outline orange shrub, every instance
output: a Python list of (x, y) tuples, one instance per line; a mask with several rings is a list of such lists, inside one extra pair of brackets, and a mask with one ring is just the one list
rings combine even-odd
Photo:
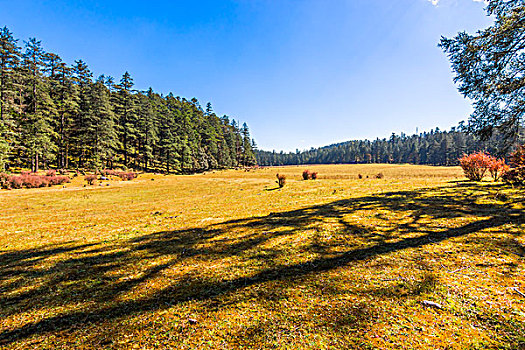
[(494, 181), (498, 181), (504, 173), (508, 171), (511, 168), (506, 164), (504, 159), (497, 159), (493, 157), (490, 158), (492, 158), (489, 165), (488, 169)]
[(304, 180), (308, 180), (310, 177), (310, 171), (308, 170), (304, 170), (302, 174), (302, 176)]
[(88, 184), (89, 185), (93, 185), (94, 183), (97, 179), (97, 175), (86, 175), (84, 178), (84, 179)]
[(279, 188), (285, 187), (284, 186), (286, 182), (286, 176), (282, 174), (277, 174), (276, 176), (278, 180), (277, 182), (279, 186)]
[(506, 170), (502, 176), (503, 181), (515, 185), (523, 185), (525, 182), (525, 145), (520, 145), (515, 152), (511, 154), (510, 161), (512, 168)]
[(495, 158), (483, 152), (479, 152), (469, 155), (465, 155), (459, 159), (460, 164), (463, 170), (465, 175), (469, 180), (476, 181), (481, 181)]

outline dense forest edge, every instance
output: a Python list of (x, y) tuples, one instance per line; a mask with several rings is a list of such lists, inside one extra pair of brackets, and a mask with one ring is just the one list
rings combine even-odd
[(191, 173), (208, 170), (254, 165), (256, 161), (253, 150), (255, 146), (246, 123), (242, 124), (226, 115), (218, 117), (209, 102), (204, 110), (196, 98), (189, 100), (170, 93), (165, 96), (150, 89), (146, 91), (135, 90), (132, 76), (126, 71), (118, 83), (111, 77), (102, 75), (95, 79), (87, 64), (81, 60), (77, 60), (71, 66), (62, 61), (59, 55), (45, 51), (40, 41), (32, 37), (21, 47), (8, 28), (4, 27), (0, 32), (0, 172), (27, 168), (36, 173), (39, 169), (77, 169), (130, 168), (141, 171), (171, 173)]
[(290, 152), (282, 152), (255, 150), (256, 157), (259, 165), (264, 166), (296, 165), (309, 164), (356, 164), (379, 163), (403, 163), (448, 166), (458, 165), (460, 156), (481, 151), (497, 156), (506, 158), (515, 147), (505, 148), (506, 141), (503, 135), (495, 134), (487, 140), (483, 140), (474, 134), (465, 132), (463, 122), (458, 127), (454, 127), (447, 131), (442, 131), (438, 128), (425, 132), (408, 136), (402, 132), (399, 136), (393, 133), (389, 139), (363, 140), (354, 140), (302, 151)]

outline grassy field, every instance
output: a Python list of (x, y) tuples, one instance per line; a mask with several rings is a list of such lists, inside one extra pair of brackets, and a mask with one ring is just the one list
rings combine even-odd
[[(0, 192), (0, 347), (41, 349), (80, 348), (203, 349), (277, 348), (290, 349), (446, 349), (525, 348), (525, 260), (524, 191), (488, 182), (477, 184), (465, 181), (459, 168), (394, 165), (337, 165), (307, 167), (320, 173), (317, 181), (303, 181), (300, 174), (306, 167), (286, 167), (249, 171), (227, 171), (187, 176), (142, 175), (132, 182), (110, 181), (110, 185), (85, 187), (79, 177), (65, 187)], [(276, 172), (287, 175), (287, 185), (279, 190), (275, 183)], [(384, 179), (373, 177), (382, 171)], [(359, 173), (371, 178), (357, 179)]]

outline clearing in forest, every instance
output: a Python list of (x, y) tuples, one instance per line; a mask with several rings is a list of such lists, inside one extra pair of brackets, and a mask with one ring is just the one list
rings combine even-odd
[[(476, 348), (516, 348), (525, 347), (525, 249), (523, 191), (489, 181), (479, 184), (465, 181), (459, 168), (400, 165), (336, 165), (271, 168), (249, 171), (231, 170), (188, 176), (141, 175), (131, 182), (114, 181), (110, 186), (84, 186), (78, 178), (65, 188), (25, 189), (0, 192), (0, 348), (180, 348), (195, 349), (280, 348), (316, 349), (331, 348), (453, 349)], [(301, 174), (306, 168), (319, 173), (318, 180), (303, 181)], [(278, 190), (275, 173), (286, 174), (286, 185)]]

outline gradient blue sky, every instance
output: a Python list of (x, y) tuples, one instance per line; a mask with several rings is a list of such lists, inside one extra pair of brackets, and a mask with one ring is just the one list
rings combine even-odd
[(0, 0), (0, 26), (6, 25), (21, 42), (31, 37), (41, 40), (46, 51), (58, 53), (68, 64), (79, 58), (85, 60), (95, 75), (106, 74), (119, 79), (126, 70), (131, 73), (138, 89), (152, 88), (159, 92), (197, 98), (203, 106), (209, 101), (218, 115), (226, 114), (249, 124), (253, 136), (261, 149), (289, 151), (354, 139), (387, 137), (393, 132), (415, 133), (416, 127), (421, 131), (437, 127), (447, 129), (468, 117), (471, 104), (457, 93), (447, 58), (437, 46), (441, 35), (451, 36), (462, 30), (473, 32), (489, 25), (493, 21), (485, 15), (483, 2), (472, 0), (339, 0), (140, 1), (51, 1)]

